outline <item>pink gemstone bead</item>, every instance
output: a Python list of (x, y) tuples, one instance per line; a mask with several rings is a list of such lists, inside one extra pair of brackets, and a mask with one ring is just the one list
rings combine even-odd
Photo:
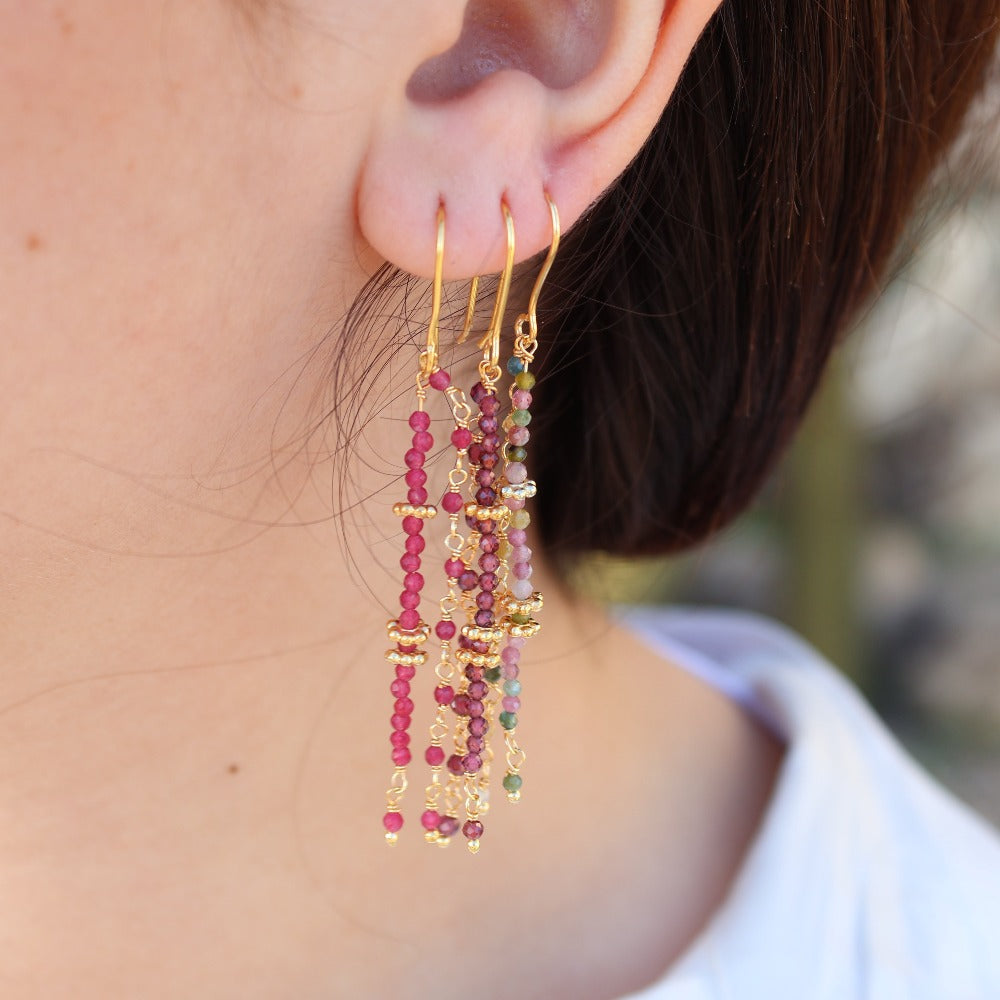
[(394, 833), (398, 833), (401, 829), (403, 825), (403, 817), (397, 812), (387, 812), (383, 818), (383, 824), (387, 832)]
[(494, 475), (491, 470), (484, 468), (480, 468), (476, 473), (476, 482), (482, 486), (490, 486), (494, 481)]
[(403, 518), (402, 523), (402, 528), (407, 535), (417, 535), (421, 533), (423, 523), (421, 519), (412, 515), (410, 515)]
[(524, 498), (516, 497), (508, 497), (504, 501), (509, 510), (516, 511), (524, 509), (526, 502)]
[(473, 773), (478, 772), (482, 766), (482, 757), (477, 753), (469, 753), (464, 757), (463, 766), (465, 771)]
[(435, 632), (438, 638), (444, 640), (449, 640), (453, 638), (457, 631), (455, 623), (449, 620), (440, 620), (435, 627)]
[(481, 737), (469, 735), (466, 740), (466, 748), (469, 753), (481, 754), (485, 746), (485, 740)]
[(451, 382), (449, 374), (442, 369), (438, 369), (429, 376), (429, 385), (436, 390), (441, 391), (447, 389)]
[(420, 595), (416, 592), (407, 590), (402, 592), (400, 596), (400, 604), (402, 609), (407, 610), (414, 610), (418, 608), (420, 601)]
[(485, 553), (480, 557), (479, 562), (480, 567), (486, 572), (494, 574), (499, 567), (500, 561), (497, 555), (493, 553)]
[(515, 713), (520, 709), (521, 705), (520, 697), (515, 696), (505, 696), (502, 700), (502, 706), (504, 711)]
[(511, 553), (511, 560), (514, 562), (530, 562), (533, 553), (529, 546), (524, 545), (520, 545), (514, 547)]
[(420, 568), (421, 562), (420, 557), (414, 554), (406, 553), (400, 558), (400, 565), (403, 570), (408, 573), (415, 572)]
[(450, 705), (454, 699), (455, 695), (454, 689), (449, 685), (441, 685), (436, 687), (434, 693), (435, 701), (440, 705)]
[(410, 697), (402, 696), (397, 698), (394, 704), (394, 713), (404, 715), (411, 715), (414, 709), (414, 703)]
[(412, 412), (409, 418), (409, 426), (415, 431), (426, 431), (430, 425), (430, 417), (428, 413), (421, 410)]
[(522, 546), (527, 542), (527, 535), (525, 529), (511, 529), (508, 533), (508, 540), (511, 545), (515, 547)]
[(393, 730), (390, 735), (390, 742), (393, 747), (408, 747), (411, 741), (410, 735), (408, 732), (399, 730)]
[(423, 552), (426, 542), (422, 535), (415, 534), (406, 536), (405, 547), (407, 553), (418, 555)]
[(488, 686), (485, 681), (477, 681), (470, 683), (468, 689), (468, 693), (471, 698), (482, 700), (486, 695), (488, 690)]
[(403, 747), (397, 747), (392, 750), (391, 758), (396, 767), (400, 767), (408, 765), (412, 759), (411, 751), (407, 748)]
[(452, 432), (451, 439), (453, 446), (461, 450), (469, 449), (473, 439), (471, 431), (467, 428), (462, 427), (458, 427)]
[(484, 830), (483, 824), (479, 821), (470, 820), (465, 822), (462, 828), (463, 835), (470, 840), (478, 839), (482, 837)]
[(403, 460), (409, 469), (420, 468), (423, 466), (425, 458), (423, 452), (415, 448), (411, 448), (406, 453)]
[(530, 392), (526, 390), (516, 389), (512, 395), (512, 401), (515, 408), (520, 409), (528, 409), (532, 402), (532, 396)]
[(503, 648), (501, 655), (501, 659), (503, 663), (510, 664), (515, 664), (519, 662), (521, 653), (519, 649), (509, 644)]
[(485, 718), (479, 717), (475, 717), (470, 719), (468, 726), (470, 734), (476, 737), (482, 737), (486, 734), (488, 726)]
[(479, 402), (480, 412), (486, 416), (495, 416), (499, 413), (500, 407), (500, 403), (499, 399), (496, 395), (491, 393), (483, 396)]
[(483, 591), (477, 595), (476, 602), (478, 608), (485, 610), (489, 610), (493, 608), (495, 603), (494, 595), (488, 591)]
[(453, 701), (453, 707), (456, 714), (464, 716), (469, 714), (471, 702), (471, 700), (467, 694), (461, 693), (456, 695)]
[(425, 753), (425, 759), (428, 764), (433, 767), (441, 766), (444, 763), (445, 757), (444, 749), (439, 746), (432, 745), (428, 747)]
[(396, 669), (396, 675), (398, 679), (409, 681), (413, 679), (417, 669), (412, 665), (397, 664)]
[(481, 700), (470, 698), (468, 702), (468, 715), (473, 718), (483, 717), (485, 710), (484, 704)]
[(413, 435), (412, 442), (413, 447), (418, 450), (427, 453), (433, 446), (434, 440), (432, 435), (426, 431), (418, 431)]
[(490, 592), (494, 591), (496, 589), (498, 582), (496, 575), (492, 573), (484, 573), (479, 576), (479, 586), (483, 591)]
[(520, 462), (513, 462), (508, 465), (506, 469), (506, 476), (509, 483), (516, 484), (521, 484), (525, 482), (527, 478), (527, 470), (525, 465)]
[(408, 609), (401, 612), (399, 616), (399, 623), (401, 628), (410, 630), (415, 629), (420, 625), (420, 617), (419, 612), (414, 609)]
[(440, 814), (435, 810), (426, 810), (421, 817), (421, 823), (424, 828), (428, 830), (436, 830), (440, 824), (441, 820)]
[(408, 572), (404, 578), (404, 586), (407, 591), (418, 592), (424, 587), (425, 581), (423, 575), (417, 572)]
[(464, 570), (460, 575), (458, 579), (458, 583), (461, 590), (466, 591), (470, 591), (476, 587), (478, 583), (478, 577), (475, 572), (468, 570)]
[(458, 513), (463, 507), (463, 500), (461, 494), (453, 491), (449, 491), (444, 494), (441, 501), (441, 506), (447, 513), (451, 514)]
[(464, 765), (463, 758), (457, 754), (453, 754), (448, 758), (447, 767), (450, 772), (458, 775), (464, 773)]
[(392, 716), (390, 721), (393, 729), (401, 731), (408, 729), (411, 723), (410, 716), (397, 713)]
[(530, 439), (530, 433), (528, 429), (524, 427), (520, 427), (515, 425), (508, 431), (508, 440), (516, 446), (526, 446)]
[(422, 487), (418, 487), (416, 488), (412, 488), (408, 491), (407, 500), (410, 504), (420, 505), (426, 503), (428, 498), (428, 493), (426, 489)]
[(523, 648), (526, 642), (525, 637), (510, 637), (508, 640), (508, 645), (519, 650)]
[(460, 577), (466, 570), (465, 564), (459, 558), (450, 558), (445, 563), (445, 570), (449, 577)]
[(391, 683), (390, 690), (395, 698), (399, 698), (406, 697), (410, 692), (410, 686), (408, 682), (401, 680), (397, 678)]
[(529, 580), (532, 574), (532, 567), (530, 563), (518, 562), (513, 565), (513, 573), (516, 578), (522, 580)]
[(408, 487), (413, 488), (417, 488), (425, 485), (427, 478), (427, 474), (425, 470), (421, 468), (409, 469), (405, 476), (405, 481)]
[(508, 680), (517, 679), (519, 675), (519, 668), (516, 663), (512, 664), (504, 663), (501, 667), (501, 675), (504, 680)]
[(438, 829), (439, 834), (445, 838), (449, 838), (455, 834), (459, 828), (459, 822), (457, 818), (446, 816), (441, 819)]

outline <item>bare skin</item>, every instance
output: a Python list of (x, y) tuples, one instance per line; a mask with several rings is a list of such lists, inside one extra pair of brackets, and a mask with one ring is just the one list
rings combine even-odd
[[(537, 584), (547, 595), (543, 630), (526, 659), (523, 737), (530, 755), (522, 804), (496, 803), (480, 856), (429, 848), (413, 835), (389, 851), (377, 829), (388, 771), (384, 626), (399, 589), (399, 540), (387, 508), (396, 498), (412, 351), (374, 381), (372, 414), (355, 453), (332, 452), (322, 430), (323, 376), (343, 311), (379, 261), (354, 207), (382, 65), (427, 22), (454, 36), (462, 24), (462, 5), (435, 4), (386, 30), (388, 4), (335, 5), (306, 32), (278, 20), (264, 45), (222, 3), (0, 3), (1, 191), (0, 296), (4, 354), (0, 367), (0, 839), (0, 992), (5, 998), (468, 996), (453, 948), (487, 959), (477, 995), (612, 997), (660, 975), (718, 906), (765, 807), (781, 748), (731, 704), (567, 597), (541, 564)], [(364, 504), (345, 512), (334, 486), (343, 476)], [(354, 569), (341, 543), (346, 533), (362, 566)]]

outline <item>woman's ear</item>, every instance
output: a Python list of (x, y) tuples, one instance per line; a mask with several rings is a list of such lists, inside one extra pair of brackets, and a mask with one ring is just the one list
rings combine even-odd
[(398, 56), (415, 64), (398, 68), (392, 75), (406, 84), (387, 83), (360, 175), (357, 213), (362, 234), (378, 254), (412, 274), (432, 276), (438, 205), (446, 209), (445, 275), (454, 279), (500, 270), (506, 243), (500, 201), (507, 200), (516, 226), (518, 261), (529, 258), (551, 242), (550, 219), (544, 193), (552, 194), (566, 230), (630, 163), (659, 119), (693, 46), (721, 0), (468, 0), (458, 38), (442, 53), (440, 32), (428, 34), (424, 52), (417, 39), (399, 49)]

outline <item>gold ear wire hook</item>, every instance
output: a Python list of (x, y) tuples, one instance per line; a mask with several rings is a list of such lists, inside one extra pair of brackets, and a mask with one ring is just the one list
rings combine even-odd
[(558, 210), (551, 196), (546, 190), (545, 198), (550, 210), (552, 229), (552, 240), (548, 253), (538, 274), (529, 299), (528, 314), (531, 341), (537, 340), (537, 307), (541, 291), (550, 271), (559, 247), (560, 237), (560, 222)]
[(444, 246), (445, 240), (445, 210), (442, 202), (437, 210), (437, 233), (435, 266), (432, 299), (432, 312), (428, 326), (426, 347), (421, 356), (421, 375), (426, 378), (437, 369), (439, 353), (439, 322), (442, 299)]
[(479, 275), (472, 277), (466, 314), (464, 324), (461, 333), (455, 341), (459, 344), (464, 343), (471, 330), (474, 321), (476, 300), (478, 291)]
[(502, 272), (489, 328), (479, 345), (485, 354), (480, 366), (480, 372), (484, 379), (494, 381), (500, 376), (499, 357), (501, 333), (513, 272), (515, 252), (515, 234), (513, 220), (507, 201), (502, 199), (501, 207), (506, 229), (507, 246), (505, 264)]

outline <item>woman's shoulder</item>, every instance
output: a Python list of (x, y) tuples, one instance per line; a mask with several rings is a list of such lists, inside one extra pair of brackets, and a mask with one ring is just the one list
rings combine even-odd
[(803, 640), (776, 622), (744, 612), (684, 607), (657, 608), (617, 607), (614, 617), (651, 646), (744, 704), (774, 730), (787, 747), (771, 803), (725, 904), (666, 979), (640, 996), (651, 998), (768, 997), (852, 998), (860, 996), (968, 1000), (1000, 996), (1000, 952), (995, 945), (995, 929), (1000, 923), (1000, 838), (988, 824), (939, 785), (913, 761), (868, 706), (856, 689)]

